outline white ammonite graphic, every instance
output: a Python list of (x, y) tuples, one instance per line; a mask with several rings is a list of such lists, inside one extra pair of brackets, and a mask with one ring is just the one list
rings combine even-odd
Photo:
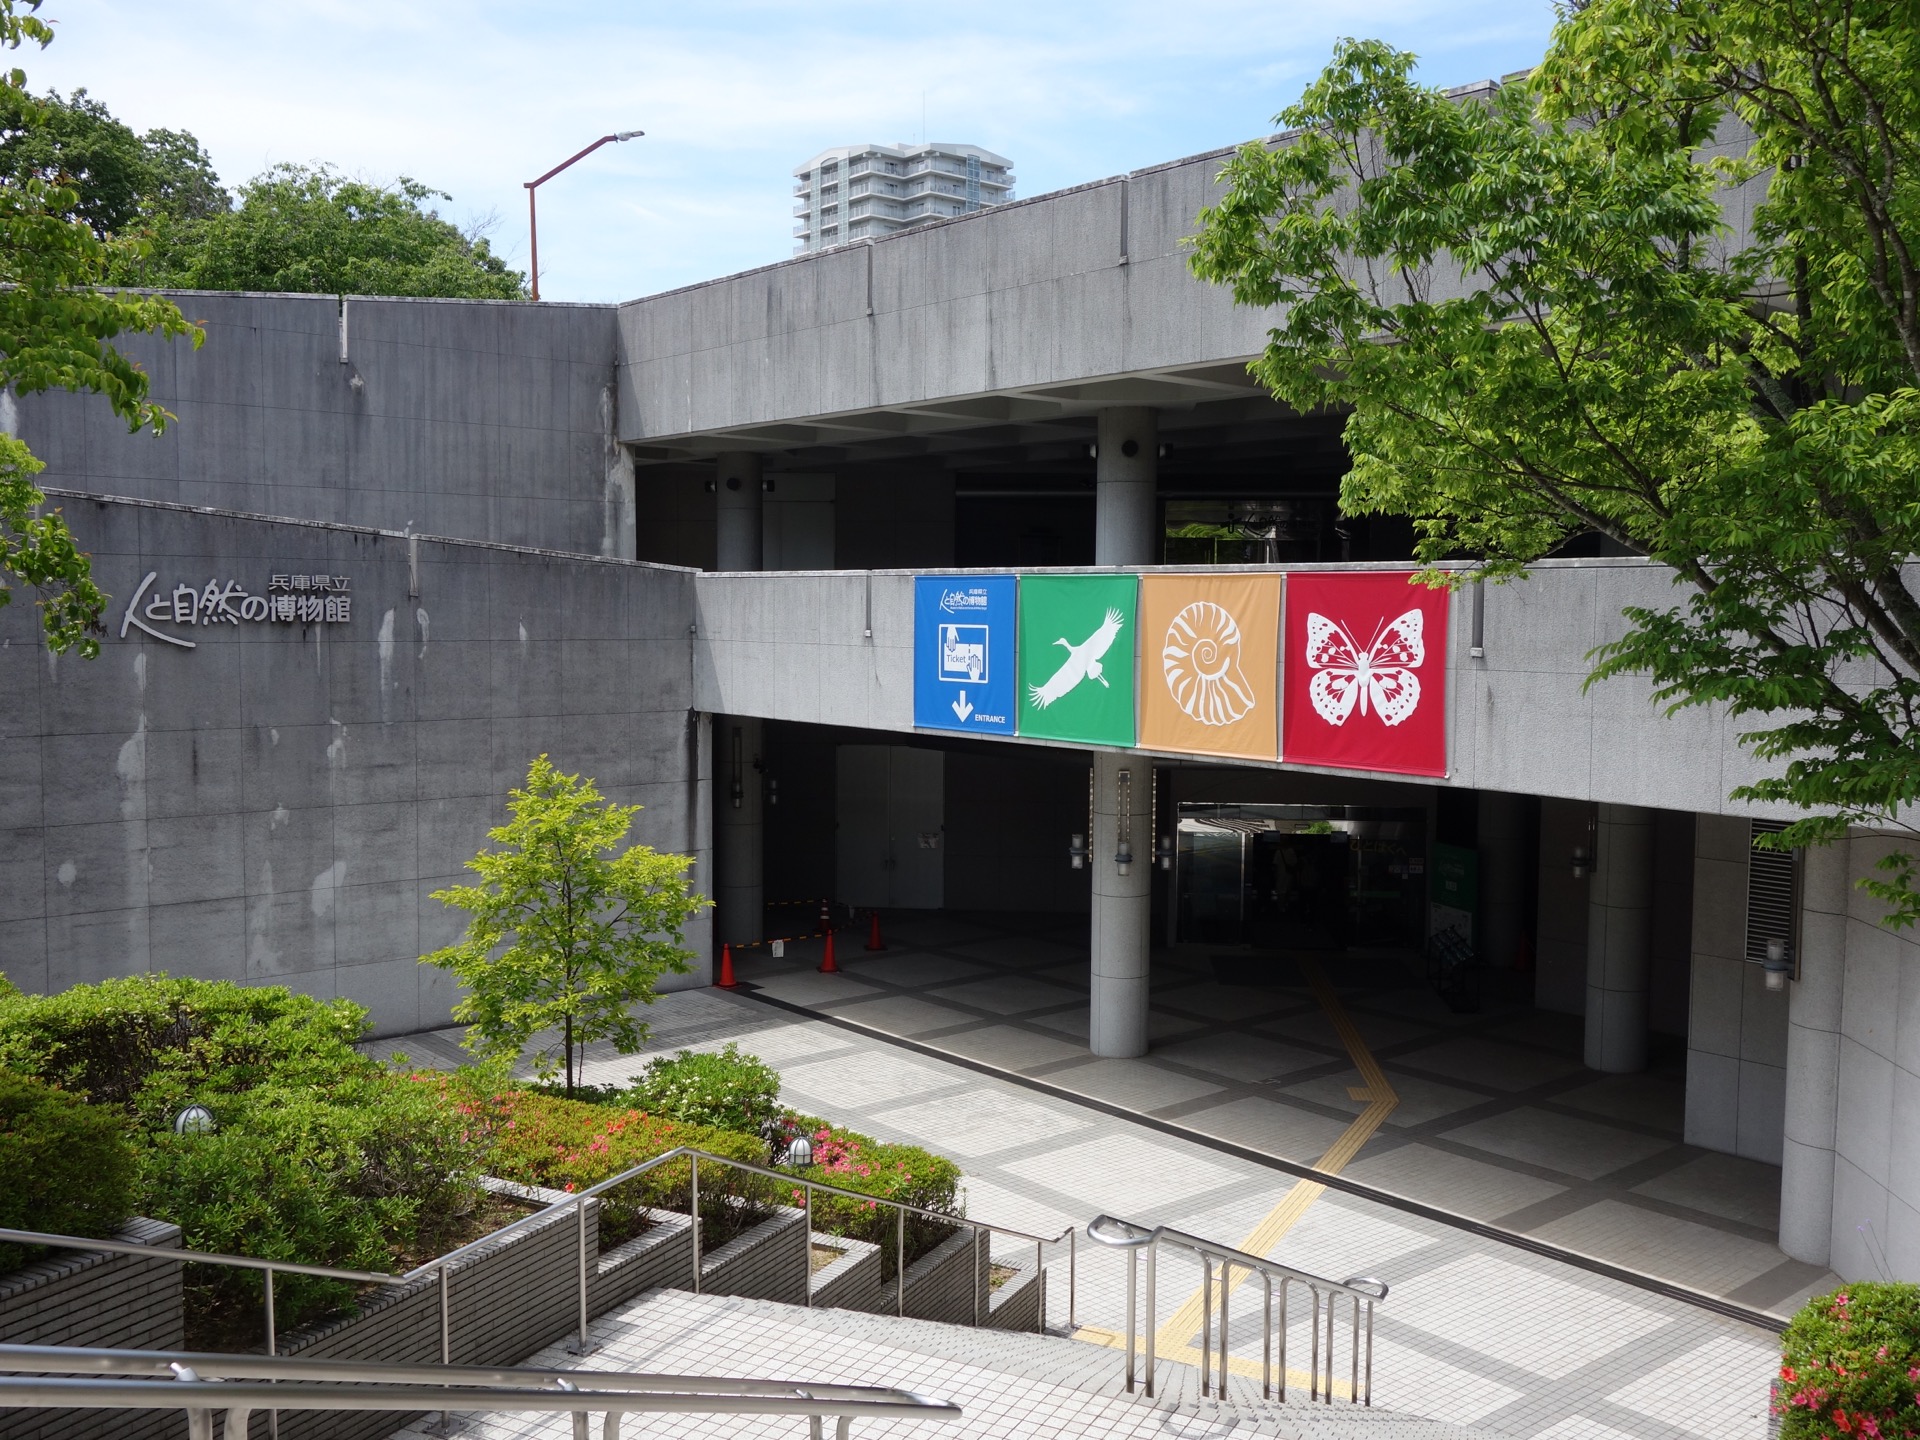
[(1204, 725), (1218, 727), (1236, 723), (1256, 707), (1256, 699), (1239, 666), (1241, 635), (1236, 619), (1225, 608), (1211, 601), (1194, 601), (1174, 617), (1168, 628), (1162, 654), (1164, 679), (1176, 704), (1187, 716)]

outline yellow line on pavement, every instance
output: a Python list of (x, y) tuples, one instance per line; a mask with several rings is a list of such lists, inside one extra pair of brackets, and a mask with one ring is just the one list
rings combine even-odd
[[(1366, 1085), (1349, 1089), (1350, 1098), (1368, 1103), (1315, 1164), (1315, 1170), (1337, 1175), (1354, 1159), (1398, 1105), (1398, 1097), (1381, 1066), (1366, 1045), (1316, 959), (1301, 956), (1298, 965)], [(1301, 1178), (1237, 1248), (1251, 1254), (1266, 1257), (1326, 1188), (1321, 1182)], [(1161, 1357), (1199, 1363), (1200, 1353), (1192, 1344), (1202, 1318), (1202, 1291), (1197, 1289), (1155, 1334), (1156, 1352)], [(1095, 1343), (1125, 1348), (1125, 1334), (1082, 1326), (1076, 1334)], [(1236, 1289), (1250, 1277), (1249, 1271), (1237, 1269), (1230, 1285)], [(1250, 1363), (1235, 1359), (1232, 1366), (1239, 1374)], [(1254, 1364), (1250, 1373), (1260, 1373)]]

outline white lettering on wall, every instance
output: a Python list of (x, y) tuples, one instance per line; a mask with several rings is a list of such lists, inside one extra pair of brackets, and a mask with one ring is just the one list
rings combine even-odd
[[(148, 572), (127, 605), (119, 632), (123, 640), (132, 626), (161, 641), (184, 648), (196, 648), (196, 642), (177, 633), (177, 627), (251, 623), (334, 624), (351, 622), (350, 576), (303, 574), (271, 574), (265, 594), (250, 593), (235, 581), (208, 580), (203, 587), (181, 582), (170, 590), (154, 588), (158, 572)], [(174, 626), (174, 634), (155, 626)]]

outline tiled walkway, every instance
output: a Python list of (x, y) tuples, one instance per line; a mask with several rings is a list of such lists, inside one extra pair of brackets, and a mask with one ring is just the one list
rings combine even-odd
[[(1321, 1275), (1378, 1274), (1394, 1287), (1380, 1314), (1375, 1380), (1381, 1406), (1521, 1437), (1658, 1440), (1761, 1435), (1777, 1346), (1771, 1333), (1472, 1233), (1334, 1190), (1316, 1196), (1270, 1166), (738, 994), (707, 990), (668, 995), (650, 1012), (654, 1052), (737, 1041), (779, 1068), (789, 1103), (883, 1137), (924, 1144), (963, 1163), (970, 1216), (1049, 1235), (1105, 1210), (1243, 1245), (1255, 1233), (1276, 1235), (1264, 1252)], [(803, 956), (746, 967), (770, 993), (875, 1024), (914, 1025), (916, 1037), (1190, 1124), (1198, 1117), (1244, 1144), (1286, 1136), (1298, 1155), (1315, 1159), (1361, 1108), (1344, 1093), (1361, 1078), (1300, 995), (1265, 998), (1188, 973), (1169, 977), (1156, 1023), (1166, 1046), (1145, 1062), (1093, 1061), (1082, 1048), (1072, 949), (942, 917), (889, 937), (896, 948), (870, 959), (848, 945), (849, 974), (820, 977)], [(1581, 1077), (1549, 1048), (1506, 1043), (1540, 1067), (1525, 1089), (1488, 1062), (1472, 1030), (1353, 1003), (1350, 1010), (1406, 1096), (1412, 1130), (1453, 1117), (1441, 1132), (1537, 1109), (1553, 1117), (1544, 1134), (1509, 1128), (1506, 1148), (1552, 1142), (1552, 1125), (1596, 1114), (1595, 1130), (1659, 1143), (1595, 1177), (1454, 1140), (1422, 1146), (1474, 1177), (1483, 1206), (1521, 1190), (1523, 1205), (1571, 1192), (1592, 1195), (1573, 1215), (1607, 1204), (1642, 1214), (1635, 1187), (1701, 1157), (1591, 1108), (1608, 1083)], [(1083, 1326), (1117, 1330), (1124, 1321), (1124, 1269), (1117, 1255), (1080, 1240), (1077, 1316)], [(1198, 1281), (1177, 1259), (1167, 1265), (1156, 1318), (1165, 1345), (1192, 1345), (1176, 1318)], [(1235, 1358), (1257, 1360), (1262, 1339), (1250, 1290), (1236, 1296)], [(417, 1060), (444, 1064), (460, 1058), (454, 1031), (397, 1041)], [(594, 1054), (588, 1078), (607, 1082), (635, 1073), (647, 1058)], [(1412, 1146), (1388, 1124), (1348, 1172)], [(1065, 1318), (1065, 1254), (1051, 1251), (1050, 1318)], [(1619, 1170), (1678, 1148), (1675, 1165), (1623, 1181)], [(1405, 1066), (1393, 1052), (1425, 1035), (1434, 1065)], [(1442, 1090), (1474, 1097), (1456, 1106)], [(1211, 1029), (1220, 1043), (1192, 1045)], [(1562, 1165), (1583, 1165), (1578, 1146)]]
[[(1347, 1177), (1755, 1308), (1785, 1314), (1838, 1277), (1788, 1258), (1777, 1248), (1778, 1168), (1681, 1144), (1684, 1080), (1679, 1053), (1638, 1076), (1603, 1076), (1582, 1066), (1580, 1020), (1511, 1006), (1455, 1016), (1422, 985), (1399, 983), (1391, 966), (1367, 964), (1357, 986), (1330, 960), (1326, 970), (1361, 1037), (1388, 1077), (1398, 1102), (1343, 1172)], [(868, 955), (858, 934), (840, 937), (841, 977), (817, 975), (818, 942), (793, 946), (783, 961), (753, 953), (738, 970), (761, 993), (1034, 1078), (1249, 1148), (1304, 1163), (1316, 1162), (1367, 1105), (1349, 1093), (1365, 1084), (1323, 1008), (1305, 986), (1260, 988), (1219, 984), (1206, 951), (1156, 953), (1150, 1055), (1140, 1060), (1094, 1059), (1086, 1049), (1085, 917), (889, 916), (885, 954)]]

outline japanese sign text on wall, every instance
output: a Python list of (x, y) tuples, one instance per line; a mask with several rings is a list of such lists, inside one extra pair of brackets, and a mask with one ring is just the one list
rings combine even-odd
[(147, 573), (127, 605), (119, 631), (123, 639), (133, 627), (156, 639), (185, 648), (195, 648), (196, 642), (179, 633), (179, 627), (250, 623), (335, 624), (351, 622), (350, 576), (326, 574), (271, 574), (264, 594), (250, 591), (236, 581), (211, 578), (203, 585), (181, 582), (170, 588), (156, 585), (158, 571)]

